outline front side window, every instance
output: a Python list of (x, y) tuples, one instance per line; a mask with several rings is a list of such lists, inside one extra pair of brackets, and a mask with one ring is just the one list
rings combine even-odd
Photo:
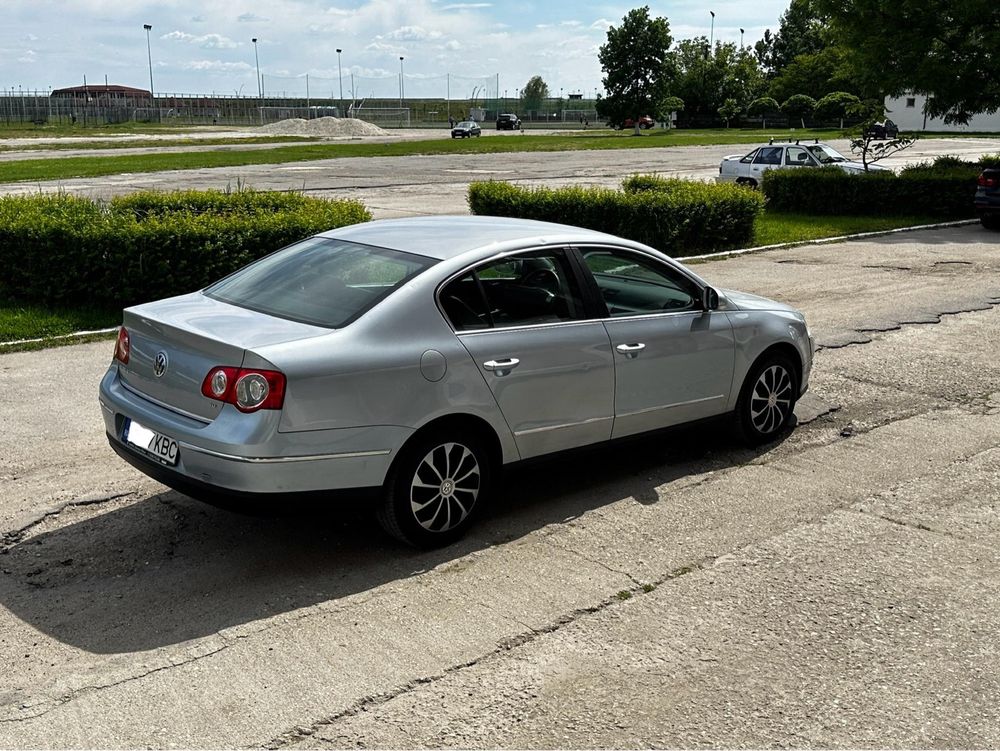
[(576, 280), (571, 272), (568, 260), (562, 250), (544, 250), (514, 255), (486, 263), (446, 285), (439, 295), (443, 310), (457, 331), (488, 327), (503, 328), (577, 320), (583, 316), (583, 304)]
[(806, 149), (798, 146), (786, 148), (785, 162), (786, 166), (815, 166)]
[(758, 149), (755, 149), (740, 159), (740, 163), (748, 164), (752, 162), (758, 151)]
[(611, 317), (621, 317), (683, 311), (701, 310), (700, 292), (696, 284), (676, 270), (636, 253), (615, 249), (594, 249), (582, 251), (586, 265), (593, 275)]
[(238, 271), (208, 287), (203, 293), (210, 298), (278, 317), (330, 328), (339, 328), (350, 323), (409, 280), (435, 263), (434, 259), (409, 253), (327, 238), (313, 237), (272, 254)]
[(822, 164), (832, 164), (840, 162), (848, 161), (846, 157), (832, 148), (824, 144), (815, 144), (807, 146), (809, 150), (816, 159)]

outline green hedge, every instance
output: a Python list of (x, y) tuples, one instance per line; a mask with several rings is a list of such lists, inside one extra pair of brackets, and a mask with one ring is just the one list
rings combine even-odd
[(114, 308), (193, 291), (285, 245), (325, 230), (372, 219), (366, 208), (356, 201), (331, 201), (290, 194), (254, 192), (186, 191), (174, 193), (143, 192), (103, 202), (65, 195), (0, 196), (0, 297), (10, 301), (62, 305), (90, 305)]
[(762, 188), (769, 210), (819, 214), (864, 215), (925, 215), (946, 218), (965, 218), (974, 216), (973, 198), (976, 188), (976, 180), (981, 168), (977, 165), (940, 160), (938, 164), (920, 165), (906, 168), (898, 175), (887, 171), (862, 174), (849, 174), (834, 166), (812, 169), (769, 170), (765, 173)]
[(740, 186), (711, 184), (679, 180), (669, 180), (653, 176), (635, 176), (625, 181), (623, 191), (601, 188), (525, 188), (502, 182), (479, 182), (471, 184), (469, 190), (469, 204), (473, 214), (524, 218), (554, 222), (597, 230), (647, 244), (671, 255), (682, 256), (743, 246), (752, 240), (754, 221), (764, 208), (761, 196)]

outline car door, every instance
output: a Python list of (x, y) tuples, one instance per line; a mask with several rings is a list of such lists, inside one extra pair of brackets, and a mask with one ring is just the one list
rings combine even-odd
[(784, 165), (787, 167), (816, 167), (820, 165), (816, 161), (806, 148), (799, 146), (790, 146), (785, 149)]
[(579, 273), (564, 249), (544, 249), (508, 255), (476, 267), (445, 285), (438, 297), (461, 342), (476, 362), (513, 434), (522, 459), (610, 439), (613, 417), (614, 393), (614, 361), (608, 335), (601, 320), (586, 317)]
[(750, 174), (752, 178), (756, 180), (758, 184), (762, 181), (764, 172), (776, 166), (780, 166), (782, 162), (782, 158), (783, 146), (762, 146), (757, 152), (750, 169)]
[(608, 311), (604, 322), (615, 356), (615, 393), (613, 439), (719, 414), (726, 410), (734, 376), (734, 334), (726, 312), (703, 309), (700, 285), (678, 269), (661, 260), (634, 250), (609, 247), (580, 247), (579, 253)]

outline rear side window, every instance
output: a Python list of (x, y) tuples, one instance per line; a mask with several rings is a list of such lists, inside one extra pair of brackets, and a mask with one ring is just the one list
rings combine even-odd
[(330, 328), (339, 328), (350, 323), (409, 280), (437, 262), (424, 256), (333, 239), (313, 237), (283, 249), (240, 270), (207, 288), (203, 293), (211, 298), (278, 317)]
[(761, 147), (754, 162), (758, 164), (775, 165), (781, 165), (782, 147), (775, 147), (769, 146), (767, 147)]

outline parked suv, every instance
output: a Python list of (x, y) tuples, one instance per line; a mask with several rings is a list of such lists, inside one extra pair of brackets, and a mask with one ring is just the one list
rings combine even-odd
[(516, 114), (506, 113), (508, 114), (499, 114), (496, 121), (496, 130), (518, 130), (521, 126), (521, 122)]
[(865, 130), (864, 135), (877, 140), (893, 139), (898, 137), (899, 131), (898, 126), (891, 120), (888, 119), (882, 122), (878, 122), (874, 123)]
[(975, 208), (983, 226), (989, 229), (1000, 230), (1000, 168), (985, 168), (979, 177), (977, 183), (977, 190), (974, 198)]

